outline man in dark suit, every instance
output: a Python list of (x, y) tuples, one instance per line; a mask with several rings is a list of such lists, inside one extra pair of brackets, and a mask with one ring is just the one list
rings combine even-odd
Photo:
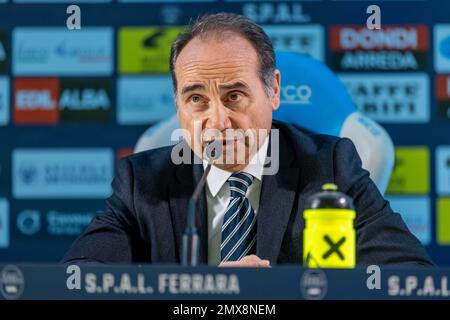
[[(324, 183), (334, 183), (343, 192), (353, 198), (356, 211), (357, 264), (386, 264), (433, 265), (423, 247), (407, 228), (399, 214), (394, 213), (364, 169), (351, 141), (330, 136), (307, 134), (292, 126), (272, 120), (272, 113), (280, 104), (280, 72), (276, 69), (273, 49), (269, 39), (261, 28), (244, 17), (232, 14), (217, 14), (203, 17), (173, 43), (170, 61), (179, 118), (185, 139), (175, 147), (167, 147), (135, 154), (120, 161), (113, 184), (113, 194), (107, 201), (107, 211), (94, 219), (83, 235), (78, 238), (64, 257), (66, 263), (100, 262), (105, 263), (133, 262), (180, 263), (182, 235), (185, 228), (188, 201), (206, 166), (205, 149), (213, 141), (220, 143), (222, 151), (208, 175), (206, 187), (199, 200), (196, 221), (200, 239), (200, 262), (223, 266), (243, 266), (264, 267), (277, 264), (302, 264), (303, 212), (307, 198), (319, 190)], [(277, 160), (276, 171), (269, 174), (265, 163), (268, 158)], [(229, 132), (243, 134), (228, 135)]]

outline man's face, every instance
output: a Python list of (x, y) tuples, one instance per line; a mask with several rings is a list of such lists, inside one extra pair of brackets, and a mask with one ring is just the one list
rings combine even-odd
[[(249, 41), (238, 35), (232, 33), (219, 37), (210, 36), (204, 39), (194, 38), (183, 48), (175, 63), (175, 73), (177, 80), (177, 115), (181, 123), (181, 127), (190, 133), (189, 145), (200, 158), (204, 150), (210, 141), (214, 140), (222, 142), (222, 157), (215, 162), (216, 166), (229, 171), (238, 171), (245, 167), (251, 157), (263, 143), (271, 127), (272, 113), (279, 105), (280, 76), (278, 69), (275, 73), (269, 96), (259, 75), (259, 63), (257, 53)], [(242, 162), (242, 152), (244, 152), (244, 162)]]

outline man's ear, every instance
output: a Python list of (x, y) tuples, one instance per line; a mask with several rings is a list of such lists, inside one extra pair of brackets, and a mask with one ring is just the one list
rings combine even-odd
[(279, 108), (280, 104), (280, 92), (281, 78), (281, 74), (280, 72), (277, 68), (274, 72), (274, 76), (272, 82), (272, 95), (271, 100), (273, 112)]

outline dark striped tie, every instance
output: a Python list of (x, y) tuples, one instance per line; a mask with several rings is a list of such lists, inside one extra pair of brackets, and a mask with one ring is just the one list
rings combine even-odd
[(246, 195), (247, 191), (253, 180), (253, 176), (247, 173), (241, 172), (231, 174), (233, 175), (228, 179), (230, 187), (230, 202), (225, 213), (222, 228), (221, 257), (221, 261), (237, 261), (241, 259), (245, 256), (256, 252), (256, 216)]

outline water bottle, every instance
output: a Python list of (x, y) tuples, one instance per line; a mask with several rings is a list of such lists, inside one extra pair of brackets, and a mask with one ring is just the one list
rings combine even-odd
[(326, 184), (322, 186), (322, 190), (308, 198), (304, 215), (306, 224), (303, 236), (303, 258), (304, 266), (312, 268), (354, 268), (356, 257), (356, 245), (354, 224), (354, 220), (356, 215), (352, 198), (338, 191), (337, 185), (331, 184)]

